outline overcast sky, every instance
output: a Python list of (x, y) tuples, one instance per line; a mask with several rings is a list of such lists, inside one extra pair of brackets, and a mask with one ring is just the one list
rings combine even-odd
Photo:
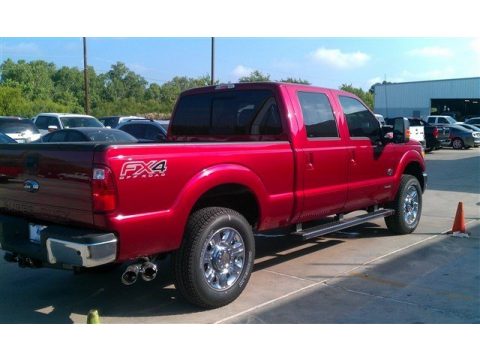
[[(224, 38), (216, 38), (216, 78), (224, 82), (233, 82), (255, 70), (270, 74), (272, 80), (290, 77), (306, 79), (314, 85), (336, 88), (345, 82), (367, 89), (374, 83), (384, 80), (395, 82), (442, 79), (480, 76), (480, 38)], [(162, 83), (176, 76), (196, 77), (210, 73), (210, 38), (88, 38), (89, 63), (99, 72), (106, 72), (112, 64), (119, 60), (150, 82)], [(83, 67), (82, 38), (0, 38), (0, 62), (10, 58), (14, 60), (23, 59), (29, 60), (40, 59), (60, 65)]]

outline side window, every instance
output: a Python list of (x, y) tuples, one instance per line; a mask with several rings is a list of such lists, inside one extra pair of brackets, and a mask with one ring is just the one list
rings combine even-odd
[(348, 127), (351, 138), (362, 137), (369, 137), (374, 143), (380, 139), (380, 125), (372, 113), (359, 101), (357, 99), (346, 96), (339, 96), (340, 102), (347, 120)]
[(141, 124), (134, 125), (136, 124), (131, 124), (123, 126), (122, 127), (120, 130), (121, 130), (126, 132), (138, 139), (144, 138), (144, 129), (142, 125), (141, 127)]
[(262, 107), (253, 121), (250, 128), (250, 134), (255, 135), (277, 135), (282, 133), (282, 125), (278, 107), (274, 98), (270, 97), (265, 103)]
[(326, 95), (322, 93), (304, 92), (299, 92), (298, 95), (302, 111), (303, 119), (306, 129), (308, 138), (339, 138), (336, 121), (329, 101)]
[(144, 125), (145, 127), (145, 139), (152, 140), (156, 141), (160, 139), (164, 139), (165, 137), (162, 131), (154, 125)]
[(55, 126), (58, 128), (56, 129), (61, 129), (61, 127), (58, 119), (54, 117), (48, 117), (48, 126)]
[(35, 122), (35, 126), (36, 125), (38, 129), (47, 130), (48, 128), (48, 117), (42, 116), (38, 116)]
[(435, 119), (437, 118), (433, 117), (429, 117), (428, 119), (428, 123), (431, 124), (435, 124)]
[(438, 123), (443, 124), (448, 124), (448, 121), (447, 120), (443, 118), (439, 118), (438, 121)]

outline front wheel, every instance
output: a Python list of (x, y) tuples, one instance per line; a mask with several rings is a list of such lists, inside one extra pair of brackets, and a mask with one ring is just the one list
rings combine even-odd
[(388, 229), (392, 232), (398, 234), (407, 234), (413, 232), (418, 225), (421, 216), (422, 204), (422, 191), (418, 180), (414, 176), (408, 175), (403, 175), (401, 179), (400, 186), (395, 199), (390, 205), (389, 207), (395, 210), (394, 214), (385, 218), (385, 221)]
[(463, 148), (464, 147), (464, 143), (463, 143), (462, 139), (458, 138), (456, 138), (452, 141), (452, 145), (453, 149), (459, 150)]
[(253, 234), (251, 226), (241, 214), (229, 208), (209, 207), (197, 211), (191, 215), (188, 222), (184, 239), (181, 247), (174, 256), (175, 285), (186, 300), (203, 308), (215, 308), (223, 306), (233, 301), (241, 294), (247, 283), (252, 271), (255, 251)]

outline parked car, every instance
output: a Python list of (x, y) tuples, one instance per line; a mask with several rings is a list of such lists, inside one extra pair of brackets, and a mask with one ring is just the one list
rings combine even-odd
[[(392, 138), (388, 139), (371, 111), (356, 95), (347, 92), (304, 85), (271, 82), (220, 85), (188, 90), (179, 95), (172, 118), (167, 143), (114, 145), (82, 144), (57, 144), (54, 151), (46, 144), (0, 145), (0, 167), (10, 163), (23, 171), (10, 185), (0, 184), (0, 225), (0, 244), (9, 261), (35, 266), (47, 266), (62, 269), (79, 269), (117, 263), (130, 262), (119, 279), (126, 285), (132, 285), (138, 280), (152, 281), (157, 274), (156, 260), (162, 255), (171, 254), (175, 287), (186, 300), (201, 307), (212, 308), (223, 306), (235, 300), (247, 286), (255, 260), (255, 232), (281, 229), (299, 239), (306, 240), (383, 217), (388, 229), (397, 234), (409, 234), (418, 227), (422, 210), (422, 195), (426, 187), (427, 178), (422, 148), (419, 143), (408, 139), (408, 125), (404, 119), (396, 119)], [(88, 174), (88, 181), (68, 178), (59, 179), (58, 174)], [(327, 224), (311, 226), (311, 220), (333, 220)], [(366, 211), (359, 216), (343, 217), (358, 210)]]
[(449, 128), (441, 125), (434, 125), (428, 124), (425, 120), (418, 118), (409, 118), (410, 124), (414, 126), (423, 126), (425, 135), (426, 147), (426, 152), (430, 152), (436, 149), (438, 149), (444, 145), (448, 145), (450, 141), (449, 136)]
[[(402, 118), (409, 122), (410, 130), (410, 138), (417, 141), (421, 144), (424, 149), (426, 149), (426, 145), (425, 132), (423, 123), (419, 121), (415, 118), (404, 117)], [(385, 118), (386, 125), (394, 126), (395, 118), (387, 118), (386, 120)]]
[(124, 131), (129, 134), (133, 136), (142, 142), (166, 142), (167, 131), (163, 125), (157, 121), (153, 120), (129, 120), (120, 124), (117, 129)]
[(461, 126), (469, 130), (471, 130), (475, 132), (480, 132), (480, 127), (476, 126), (472, 124), (468, 124), (461, 122), (457, 122), (457, 125)]
[(466, 120), (465, 119), (465, 124), (468, 124), (480, 126), (480, 117), (472, 117), (474, 118), (470, 118)]
[(39, 131), (34, 124), (30, 120), (8, 117), (0, 118), (0, 132), (5, 134), (19, 143), (28, 143), (39, 139), (41, 135)]
[(449, 125), (454, 124), (457, 122), (456, 121), (453, 117), (444, 115), (430, 115), (432, 116), (428, 116), (426, 120), (429, 124), (434, 125)]
[(147, 120), (146, 118), (135, 116), (108, 116), (104, 117), (100, 117), (99, 120), (104, 126), (112, 128), (116, 128), (121, 124), (126, 121), (135, 120)]
[(92, 116), (86, 115), (73, 114), (61, 113), (39, 113), (35, 118), (34, 122), (37, 127), (42, 135), (43, 135), (49, 132), (67, 128), (92, 127), (103, 128), (104, 126), (99, 120)]
[(43, 136), (39, 141), (44, 143), (51, 142), (59, 143), (66, 142), (96, 142), (119, 143), (136, 143), (139, 141), (128, 133), (115, 129), (90, 127), (83, 127), (85, 128), (64, 129), (49, 133)]
[(10, 143), (16, 143), (16, 141), (7, 135), (3, 133), (0, 132), (0, 143), (5, 143), (3, 144)]
[(467, 149), (471, 147), (476, 147), (480, 146), (480, 132), (475, 132), (467, 129), (459, 125), (455, 124), (450, 124), (449, 127), (450, 135), (449, 133), (450, 141), (449, 146), (452, 146), (453, 148), (458, 150), (463, 148)]

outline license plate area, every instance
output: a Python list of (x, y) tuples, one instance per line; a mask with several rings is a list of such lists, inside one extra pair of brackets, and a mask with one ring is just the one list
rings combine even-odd
[(30, 242), (37, 244), (40, 244), (41, 240), (41, 231), (47, 227), (47, 226), (30, 223), (28, 224), (29, 228), (29, 238)]

